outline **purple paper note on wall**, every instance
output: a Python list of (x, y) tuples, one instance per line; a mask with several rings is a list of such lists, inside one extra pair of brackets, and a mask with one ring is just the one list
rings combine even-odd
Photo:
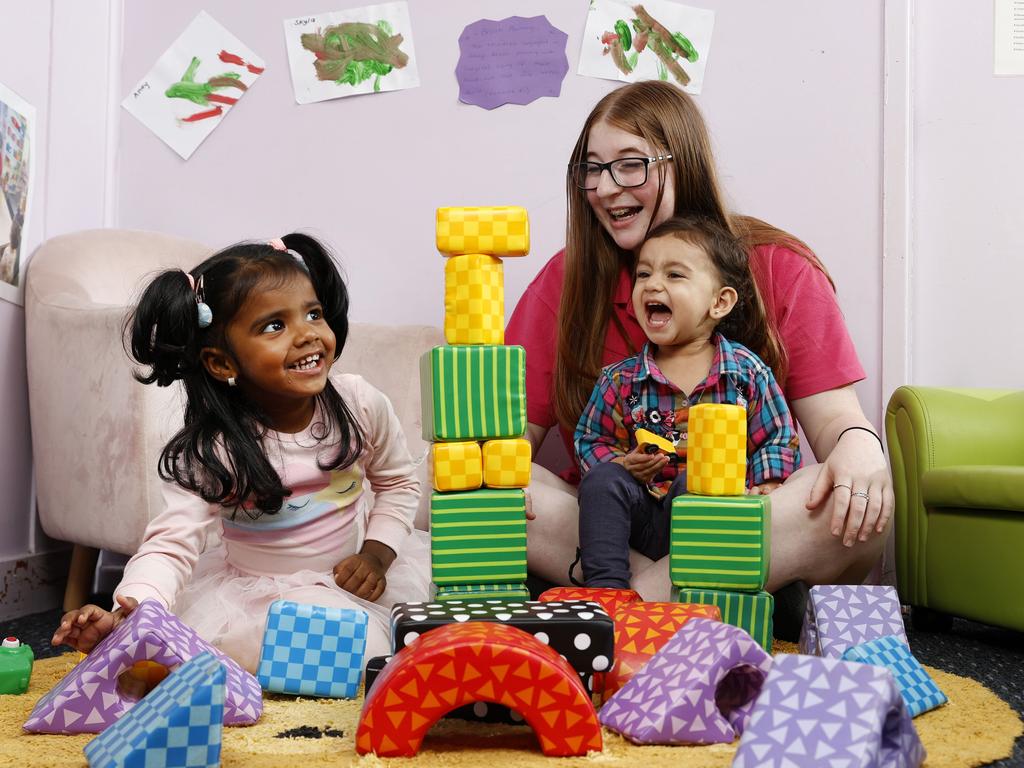
[(460, 58), (456, 68), (456, 76), (460, 86), (459, 101), (490, 109), (509, 103), (527, 104), (542, 96), (559, 96), (563, 78), (568, 70), (568, 61), (565, 53), (567, 34), (552, 26), (544, 15), (528, 18), (513, 16), (499, 21), (481, 20), (468, 25), (459, 37)]

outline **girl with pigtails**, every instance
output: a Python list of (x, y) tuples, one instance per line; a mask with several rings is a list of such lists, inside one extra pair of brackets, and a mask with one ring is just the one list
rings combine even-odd
[(162, 450), (158, 471), (164, 482), (164, 511), (151, 521), (114, 594), (118, 605), (112, 612), (91, 604), (65, 614), (52, 640), (88, 652), (143, 600), (155, 599), (247, 669), (256, 672), (268, 605), (279, 599), (368, 612), (367, 656), (389, 652), (389, 611), (393, 602), (427, 600), (430, 575), (428, 535), (412, 528), (420, 491), (401, 426), (387, 398), (358, 375), (329, 373), (347, 338), (348, 291), (329, 252), (315, 239), (300, 233), (265, 243), (242, 242), (218, 252), (187, 273), (169, 269), (152, 280), (126, 322), (126, 339), (132, 358), (144, 368), (135, 375), (141, 383), (167, 386), (181, 380), (186, 397), (183, 427)]

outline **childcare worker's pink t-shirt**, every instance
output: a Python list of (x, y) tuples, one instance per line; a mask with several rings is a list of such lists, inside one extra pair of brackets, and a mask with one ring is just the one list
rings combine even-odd
[[(774, 319), (788, 357), (789, 369), (786, 379), (779, 382), (788, 401), (845, 386), (865, 377), (832, 287), (825, 274), (801, 255), (783, 246), (769, 244), (755, 247), (751, 255), (751, 267), (769, 315)], [(513, 313), (505, 333), (505, 344), (522, 345), (526, 351), (527, 421), (544, 428), (557, 425), (553, 400), (553, 374), (557, 350), (558, 312), (564, 277), (564, 250), (552, 257), (527, 288)], [(632, 351), (613, 321), (608, 323), (602, 366), (623, 360), (643, 347), (646, 339), (633, 310), (631, 298), (631, 274), (623, 268), (613, 299), (613, 309), (632, 344)], [(562, 473), (569, 482), (579, 483), (578, 471), (573, 467)], [(560, 430), (569, 455), (572, 456), (572, 435)]]

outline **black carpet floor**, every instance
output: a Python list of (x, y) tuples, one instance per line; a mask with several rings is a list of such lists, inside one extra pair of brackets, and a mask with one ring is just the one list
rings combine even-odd
[[(1020, 714), (1024, 713), (1024, 634), (955, 619), (949, 632), (929, 632), (917, 631), (908, 626), (908, 635), (913, 652), (922, 663), (955, 674), (972, 678), (982, 683), (1006, 701)], [(58, 655), (69, 649), (52, 647), (49, 642), (62, 614), (54, 610), (0, 623), (0, 637), (15, 636), (32, 647), (37, 659)], [(989, 764), (1000, 768), (1024, 768), (1024, 737), (1017, 739), (1012, 757)]]

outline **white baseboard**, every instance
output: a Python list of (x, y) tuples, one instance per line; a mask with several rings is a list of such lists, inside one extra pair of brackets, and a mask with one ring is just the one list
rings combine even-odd
[(8, 620), (35, 613), (59, 608), (62, 604), (70, 560), (70, 550), (59, 550), (37, 554), (27, 554), (23, 556), (0, 560), (0, 620)]

